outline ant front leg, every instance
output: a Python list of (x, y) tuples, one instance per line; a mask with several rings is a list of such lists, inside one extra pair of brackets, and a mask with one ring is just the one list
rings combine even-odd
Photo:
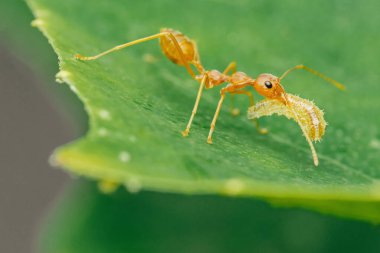
[(188, 136), (193, 119), (197, 111), (197, 110), (202, 93), (203, 90), (205, 86), (205, 83), (208, 81), (208, 77), (207, 72), (203, 77), (201, 81), (201, 83), (198, 91), (197, 96), (194, 107), (193, 108), (192, 113), (186, 128), (182, 133), (182, 134), (184, 137)]
[[(231, 95), (236, 94), (242, 94), (248, 96), (250, 105), (250, 107), (254, 106), (254, 98), (251, 92), (244, 90), (237, 90), (233, 92), (232, 91)], [(268, 129), (264, 128), (261, 128), (259, 123), (258, 119), (253, 119), (254, 122), (257, 130), (260, 134), (266, 134), (268, 133)]]
[(210, 129), (207, 141), (210, 144), (212, 144), (212, 135), (214, 131), (216, 123), (218, 117), (224, 100), (226, 91), (228, 91), (228, 87), (224, 87), (226, 88), (221, 89), (221, 96), (219, 100), (217, 108), (213, 118), (212, 122), (210, 126)]

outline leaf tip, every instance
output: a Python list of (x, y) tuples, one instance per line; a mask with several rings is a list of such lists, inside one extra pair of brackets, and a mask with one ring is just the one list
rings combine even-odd
[(70, 79), (71, 73), (67, 71), (63, 70), (62, 70), (58, 72), (55, 77), (56, 77), (56, 82), (61, 83), (70, 83)]

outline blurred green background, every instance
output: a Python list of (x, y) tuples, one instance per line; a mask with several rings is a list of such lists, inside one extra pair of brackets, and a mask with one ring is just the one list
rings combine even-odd
[[(53, 148), (82, 134), (86, 128), (86, 117), (79, 102), (66, 86), (54, 83), (54, 75), (58, 70), (56, 57), (46, 39), (36, 30), (30, 27), (31, 15), (23, 1), (0, 1), (0, 110), (1, 114), (0, 149), (1, 160), (0, 177), (0, 252), (50, 252), (79, 253), (92, 252), (264, 252), (380, 252), (380, 228), (367, 223), (337, 218), (297, 209), (277, 209), (259, 200), (226, 198), (209, 196), (187, 196), (144, 192), (134, 195), (122, 189), (111, 195), (100, 194), (93, 183), (80, 180), (69, 180), (64, 172), (51, 170), (47, 164), (47, 160)], [(346, 12), (356, 12), (350, 6), (350, 1), (336, 1)], [(63, 194), (57, 194), (66, 180), (67, 187)], [(36, 237), (42, 220), (42, 236)], [(379, 9), (379, 5), (373, 1), (368, 3)], [(375, 28), (380, 24), (368, 22)], [(50, 205), (49, 215), (44, 215)], [(358, 65), (365, 59), (358, 59)], [(266, 65), (273, 66), (273, 62)]]

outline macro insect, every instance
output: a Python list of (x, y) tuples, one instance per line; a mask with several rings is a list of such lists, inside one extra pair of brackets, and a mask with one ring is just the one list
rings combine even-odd
[[(256, 78), (252, 78), (245, 73), (237, 70), (235, 62), (231, 62), (223, 72), (216, 70), (206, 70), (201, 63), (196, 43), (180, 32), (169, 28), (162, 28), (159, 33), (123, 44), (116, 46), (97, 55), (88, 57), (76, 53), (75, 58), (84, 61), (94, 60), (112, 52), (134, 45), (151, 40), (158, 39), (163, 53), (169, 60), (178, 65), (185, 67), (190, 76), (200, 84), (198, 90), (194, 106), (189, 120), (185, 129), (182, 133), (183, 136), (188, 136), (194, 116), (196, 115), (197, 110), (203, 90), (226, 84), (220, 91), (220, 98), (213, 118), (210, 127), (207, 142), (212, 144), (212, 137), (219, 114), (227, 92), (232, 95), (239, 94), (247, 96), (251, 105), (248, 110), (248, 118), (254, 120), (257, 129), (259, 133), (263, 134), (268, 133), (266, 129), (260, 128), (257, 118), (264, 116), (268, 116), (276, 113), (294, 119), (300, 127), (310, 147), (315, 166), (318, 166), (318, 157), (312, 142), (317, 141), (321, 139), (325, 131), (326, 123), (323, 116), (323, 112), (312, 102), (294, 95), (286, 93), (280, 82), (291, 72), (297, 69), (302, 69), (320, 77), (343, 91), (345, 88), (342, 84), (328, 77), (317, 71), (303, 65), (298, 65), (287, 70), (284, 74), (279, 77), (267, 73), (261, 74)], [(244, 88), (251, 87), (261, 95), (265, 97), (265, 99), (255, 104), (253, 96), (251, 92)]]

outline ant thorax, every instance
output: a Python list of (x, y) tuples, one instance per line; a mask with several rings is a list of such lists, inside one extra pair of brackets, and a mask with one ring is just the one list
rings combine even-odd
[(259, 102), (254, 106), (250, 107), (248, 111), (248, 119), (255, 119), (259, 118), (263, 116), (269, 116), (273, 114), (284, 115), (289, 119), (293, 119), (299, 124), (301, 128), (304, 128), (307, 136), (313, 141), (320, 141), (325, 132), (325, 128), (327, 124), (323, 116), (324, 114), (322, 110), (317, 107), (314, 103), (306, 99), (301, 98), (295, 95), (290, 94), (286, 94), (288, 105), (286, 105), (280, 101), (275, 99), (265, 99)]
[(220, 72), (221, 71), (215, 70), (211, 70), (196, 76), (196, 78), (199, 82), (206, 76), (207, 76), (206, 83), (206, 88), (211, 88), (215, 86), (217, 86), (221, 84), (229, 81), (229, 76)]
[(230, 78), (230, 82), (234, 84), (236, 84), (246, 82), (253, 82), (254, 80), (245, 73), (243, 72), (235, 72), (237, 73), (233, 73), (233, 74)]

